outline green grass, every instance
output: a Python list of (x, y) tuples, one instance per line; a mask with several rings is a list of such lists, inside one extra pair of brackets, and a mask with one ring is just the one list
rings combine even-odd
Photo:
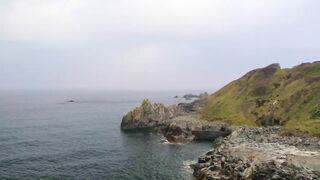
[(209, 97), (209, 104), (201, 113), (203, 118), (210, 121), (224, 121), (239, 125), (246, 124), (248, 125), (259, 126), (258, 119), (262, 118), (272, 111), (273, 107), (273, 102), (278, 101), (274, 114), (274, 119), (277, 119), (286, 129), (296, 129), (307, 132), (313, 135), (320, 136), (320, 61), (313, 63), (307, 63), (296, 66), (290, 69), (281, 69), (278, 65), (274, 64), (267, 67), (251, 71), (241, 78), (229, 84)]

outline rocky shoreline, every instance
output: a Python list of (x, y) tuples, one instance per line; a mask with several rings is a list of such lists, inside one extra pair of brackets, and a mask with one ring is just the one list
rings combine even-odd
[(190, 143), (196, 140), (202, 140), (213, 141), (213, 149), (208, 152), (199, 158), (197, 163), (191, 165), (194, 177), (199, 180), (218, 179), (255, 179), (259, 180), (278, 179), (320, 179), (320, 142), (319, 138), (284, 136), (281, 127), (235, 127), (225, 123), (219, 122), (210, 122), (202, 120), (197, 113), (208, 104), (206, 95), (202, 97), (190, 103), (181, 103), (177, 105), (166, 106), (162, 104), (153, 103), (148, 100), (144, 100), (141, 106), (126, 114), (123, 118), (121, 125), (121, 129), (125, 131), (135, 129), (151, 129), (153, 133), (163, 135), (170, 143)]
[(198, 179), (254, 179), (258, 180), (281, 179), (320, 179), (320, 142), (318, 138), (312, 138), (290, 137), (281, 135), (281, 127), (255, 128), (243, 127), (239, 127), (228, 137), (216, 139), (213, 145), (213, 149), (198, 159), (198, 163), (191, 165), (194, 170), (194, 176)]

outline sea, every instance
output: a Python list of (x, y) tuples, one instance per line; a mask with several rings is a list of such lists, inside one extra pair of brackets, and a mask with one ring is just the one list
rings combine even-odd
[[(59, 179), (68, 179), (87, 180), (91, 179), (116, 180), (157, 180), (192, 179), (192, 171), (189, 166), (194, 161), (212, 147), (210, 142), (197, 142), (189, 144), (179, 144), (161, 143), (162, 136), (154, 135), (148, 131), (122, 132), (120, 128), (121, 119), (127, 112), (140, 105), (143, 99), (147, 98), (155, 102), (161, 102), (165, 104), (172, 104), (183, 102), (184, 98), (172, 98), (176, 95), (180, 96), (189, 92), (165, 91), (159, 92), (151, 91), (73, 91), (28, 90), (20, 91), (0, 91), (0, 179), (48, 179), (52, 180)], [(67, 102), (72, 99), (75, 102)]]

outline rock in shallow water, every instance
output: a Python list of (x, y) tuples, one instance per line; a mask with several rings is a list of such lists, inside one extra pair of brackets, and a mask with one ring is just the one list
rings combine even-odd
[(121, 126), (122, 130), (126, 130), (147, 128), (151, 128), (153, 133), (157, 134), (161, 134), (165, 136), (169, 142), (176, 143), (188, 143), (194, 140), (209, 140), (211, 141), (219, 137), (225, 137), (231, 133), (231, 129), (227, 125), (222, 123), (210, 122), (202, 120), (200, 118), (197, 114), (198, 111), (207, 104), (207, 100), (205, 97), (194, 101), (190, 103), (181, 103), (177, 105), (165, 106), (162, 104), (152, 103), (148, 100), (144, 100), (141, 106), (136, 108), (132, 111), (125, 115), (122, 120)]

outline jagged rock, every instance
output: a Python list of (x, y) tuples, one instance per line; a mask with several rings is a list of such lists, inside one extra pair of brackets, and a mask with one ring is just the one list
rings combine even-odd
[(163, 124), (167, 120), (176, 117), (176, 116), (184, 114), (184, 111), (178, 106), (174, 105), (168, 106), (164, 106), (163, 104), (151, 103), (149, 100), (145, 99), (140, 107), (135, 108), (133, 111), (131, 111), (123, 117), (121, 124), (121, 128), (124, 130), (132, 129), (145, 128), (149, 128), (154, 127), (158, 124)]
[(190, 103), (181, 103), (177, 105), (172, 105), (168, 106), (162, 105), (164, 104), (153, 103), (146, 99), (142, 102), (141, 106), (136, 108), (128, 113), (124, 116), (121, 123), (121, 127), (123, 130), (143, 128), (151, 128), (162, 125), (167, 125), (171, 123), (169, 120), (176, 117), (196, 112), (206, 105), (207, 101), (205, 98), (196, 100)]
[(162, 104), (152, 103), (148, 100), (144, 100), (141, 106), (136, 108), (132, 111), (125, 115), (122, 120), (121, 126), (122, 130), (138, 129), (143, 128), (151, 128), (153, 133), (158, 134), (164, 135), (166, 139), (170, 142), (177, 143), (188, 143), (194, 140), (213, 140), (219, 137), (225, 137), (231, 133), (231, 129), (227, 125), (223, 123), (211, 122), (202, 120), (196, 113), (202, 108), (207, 105), (207, 98), (200, 98), (190, 103), (182, 103), (177, 105), (165, 106)]

